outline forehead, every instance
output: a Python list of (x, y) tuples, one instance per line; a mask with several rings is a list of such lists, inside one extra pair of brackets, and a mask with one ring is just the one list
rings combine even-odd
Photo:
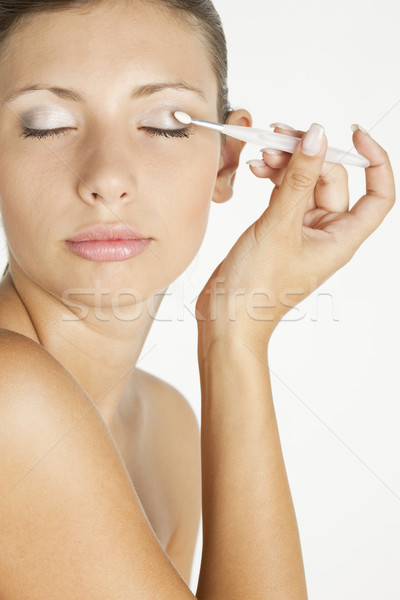
[(68, 83), (74, 86), (92, 90), (94, 95), (100, 86), (118, 90), (119, 86), (137, 84), (163, 80), (183, 80), (187, 83), (203, 90), (210, 103), (215, 103), (217, 98), (217, 81), (211, 63), (209, 51), (197, 28), (193, 27), (175, 11), (162, 9), (155, 3), (136, 0), (129, 2), (115, 1), (110, 5), (105, 3), (84, 11), (76, 9), (46, 12), (28, 16), (17, 31), (11, 36), (7, 45), (6, 59), (1, 65), (0, 87), (3, 98), (9, 88), (37, 80), (51, 80), (55, 85)]

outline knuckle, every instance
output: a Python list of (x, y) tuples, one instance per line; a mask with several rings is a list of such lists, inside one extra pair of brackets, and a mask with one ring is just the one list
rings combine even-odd
[(336, 163), (334, 167), (330, 167), (327, 171), (323, 170), (319, 177), (318, 181), (319, 185), (326, 186), (324, 185), (329, 185), (338, 181), (342, 181), (348, 183), (349, 178), (348, 177), (348, 172), (344, 166), (338, 163)]
[(348, 173), (347, 169), (342, 165), (343, 164), (337, 163), (337, 175), (342, 178), (346, 180), (348, 180)]
[(290, 188), (296, 191), (302, 191), (313, 187), (314, 183), (314, 176), (310, 173), (303, 170), (294, 169), (287, 172), (287, 183)]

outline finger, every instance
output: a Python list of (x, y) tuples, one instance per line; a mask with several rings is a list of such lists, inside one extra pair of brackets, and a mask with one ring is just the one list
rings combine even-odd
[(265, 163), (269, 165), (275, 169), (280, 169), (286, 167), (291, 157), (291, 153), (272, 148), (266, 148), (261, 150), (263, 159)]
[[(292, 155), (292, 153), (285, 151), (279, 150), (272, 147), (270, 148), (264, 148), (260, 150), (263, 152), (263, 160), (269, 165), (277, 169), (281, 169), (286, 167)], [(282, 133), (289, 136), (301, 138), (305, 132), (299, 130), (293, 129), (287, 129), (289, 126), (282, 124), (274, 123), (269, 126), (271, 127), (276, 126), (273, 133)]]
[[(291, 157), (292, 153), (273, 148), (272, 144), (271, 147), (261, 149), (261, 152), (263, 152), (263, 160), (270, 164), (276, 168), (281, 168), (284, 166), (286, 166)], [(269, 126), (271, 127), (275, 125), (274, 133), (281, 133), (289, 136), (301, 138), (305, 132), (293, 129), (286, 129), (286, 127), (290, 127), (282, 124), (274, 123)]]
[[(274, 128), (274, 132), (281, 133), (281, 132), (287, 135), (292, 135), (296, 136), (299, 134), (305, 134), (305, 131), (302, 131), (285, 124), (280, 123), (277, 122), (275, 123), (270, 124), (270, 128)], [(275, 131), (278, 130), (280, 131)]]
[(357, 247), (378, 227), (395, 203), (395, 198), (396, 194), (394, 176), (390, 161), (387, 152), (368, 134), (358, 129), (353, 134), (353, 142), (357, 151), (370, 160), (370, 166), (365, 169), (366, 179), (366, 194), (360, 198), (350, 211), (350, 214), (354, 219), (352, 230)]
[(285, 219), (289, 227), (297, 227), (298, 235), (301, 236), (301, 228), (305, 211), (320, 174), (327, 148), (327, 141), (323, 127), (318, 124), (313, 123), (308, 132), (296, 146), (285, 173), (281, 185), (276, 187), (268, 208), (264, 214), (267, 221), (277, 222)]
[[(322, 166), (319, 179), (318, 179), (315, 190), (316, 194), (316, 204), (312, 198), (307, 206), (307, 210), (318, 207), (325, 209), (331, 212), (345, 212), (349, 210), (349, 202), (348, 173), (344, 166), (338, 163), (325, 161)], [(291, 158), (292, 154), (283, 152), (284, 156), (276, 157), (263, 152), (263, 161), (273, 169), (272, 172), (264, 171), (262, 176), (270, 178), (276, 185), (280, 186), (283, 180), (285, 174), (285, 170)]]
[(321, 169), (320, 176), (317, 182), (315, 190), (315, 204), (317, 208), (321, 208), (331, 212), (347, 212), (349, 208), (348, 172), (342, 164), (331, 162), (324, 162)]
[(253, 174), (260, 178), (271, 178), (276, 171), (276, 170), (265, 164), (263, 160), (255, 159), (247, 161)]

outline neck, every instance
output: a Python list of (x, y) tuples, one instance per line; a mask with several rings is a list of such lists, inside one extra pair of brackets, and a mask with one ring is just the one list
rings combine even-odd
[(11, 329), (32, 339), (41, 345), (55, 357), (71, 374), (79, 383), (95, 404), (108, 427), (112, 426), (117, 410), (124, 393), (130, 389), (135, 378), (136, 365), (155, 316), (166, 290), (136, 305), (122, 306), (108, 306), (95, 301), (93, 307), (83, 303), (81, 297), (78, 304), (69, 299), (71, 304), (67, 305), (62, 300), (43, 289), (17, 269), (8, 272), (0, 283), (0, 327)]

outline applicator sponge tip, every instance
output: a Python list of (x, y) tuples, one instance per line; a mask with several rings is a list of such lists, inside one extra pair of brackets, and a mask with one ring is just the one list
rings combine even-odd
[(191, 117), (186, 113), (181, 111), (175, 111), (174, 113), (174, 117), (180, 122), (183, 124), (189, 125), (192, 121)]

